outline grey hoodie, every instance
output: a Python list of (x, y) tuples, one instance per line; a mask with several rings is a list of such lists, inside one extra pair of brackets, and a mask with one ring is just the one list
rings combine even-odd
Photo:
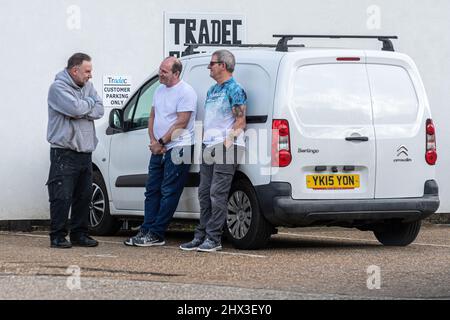
[(95, 133), (94, 120), (100, 119), (104, 114), (104, 108), (101, 99), (98, 95), (91, 82), (87, 82), (83, 87), (79, 87), (72, 79), (66, 69), (56, 75), (55, 81), (50, 87), (48, 95), (48, 117), (47, 140), (53, 147), (70, 149), (79, 152), (90, 152), (94, 151), (98, 141)]

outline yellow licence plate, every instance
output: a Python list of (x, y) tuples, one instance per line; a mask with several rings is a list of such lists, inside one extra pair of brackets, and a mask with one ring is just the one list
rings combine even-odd
[(337, 174), (333, 175), (306, 175), (306, 182), (307, 188), (312, 189), (320, 190), (329, 189), (354, 189), (360, 187), (360, 176), (355, 174)]

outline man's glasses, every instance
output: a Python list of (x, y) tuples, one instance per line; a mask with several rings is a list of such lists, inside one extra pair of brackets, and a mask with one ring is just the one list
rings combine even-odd
[(211, 67), (216, 64), (220, 64), (224, 62), (220, 61), (211, 61), (209, 64), (210, 68)]

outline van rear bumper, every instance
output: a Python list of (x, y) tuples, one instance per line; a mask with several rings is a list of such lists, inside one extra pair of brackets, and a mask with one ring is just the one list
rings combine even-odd
[(319, 225), (354, 225), (369, 224), (384, 220), (397, 219), (407, 222), (424, 219), (437, 211), (440, 203), (437, 184), (435, 180), (427, 180), (424, 186), (424, 196), (416, 198), (372, 199), (328, 200), (296, 200), (291, 197), (291, 187), (289, 183), (279, 183), (275, 182), (265, 185), (255, 187), (261, 211), (267, 220), (275, 226), (296, 226)]

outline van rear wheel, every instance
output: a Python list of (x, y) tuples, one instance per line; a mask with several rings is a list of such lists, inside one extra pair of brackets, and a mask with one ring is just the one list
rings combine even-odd
[(373, 231), (379, 242), (386, 246), (406, 246), (413, 242), (416, 238), (420, 230), (421, 224), (421, 220), (407, 223), (399, 223), (401, 222), (391, 223), (381, 229)]
[(228, 203), (228, 211), (225, 232), (229, 240), (235, 248), (246, 250), (257, 249), (265, 247), (272, 233), (273, 227), (263, 216), (259, 209), (259, 206), (254, 188), (248, 180), (244, 179), (234, 181), (230, 191)]

